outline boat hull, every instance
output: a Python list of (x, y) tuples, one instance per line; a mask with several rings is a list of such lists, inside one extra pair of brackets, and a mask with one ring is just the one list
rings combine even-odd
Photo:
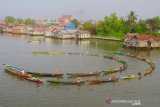
[(22, 74), (21, 75), (20, 70), (22, 70), (12, 66), (5, 66), (5, 71), (9, 74), (17, 77), (23, 80), (26, 80), (38, 83), (42, 83), (43, 81), (39, 79), (32, 77), (26, 74)]
[(99, 73), (67, 73), (67, 75), (74, 77), (86, 77), (95, 76), (99, 76), (101, 74)]
[(41, 73), (31, 72), (27, 72), (27, 73), (37, 77), (58, 77), (62, 78), (64, 74), (57, 74), (45, 73)]
[(97, 84), (104, 83), (113, 82), (117, 82), (118, 80), (118, 78), (114, 79), (115, 80), (111, 79), (101, 79), (91, 80), (87, 80), (87, 83), (90, 84)]
[(78, 82), (74, 81), (48, 81), (46, 82), (57, 84), (64, 84), (68, 85), (66, 84), (71, 85), (81, 85), (85, 83), (85, 81)]

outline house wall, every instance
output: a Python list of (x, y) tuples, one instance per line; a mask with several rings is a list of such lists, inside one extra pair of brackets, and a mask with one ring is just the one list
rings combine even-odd
[(32, 35), (36, 35), (34, 36), (38, 35), (36, 36), (40, 35), (44, 35), (44, 32), (40, 31), (34, 31), (33, 30)]
[(53, 33), (51, 32), (46, 32), (45, 31), (44, 36), (49, 37), (53, 36)]
[(89, 34), (80, 34), (78, 38), (90, 38), (92, 36)]
[(65, 39), (70, 39), (74, 37), (75, 37), (75, 35), (69, 34), (63, 34), (59, 36), (60, 38)]

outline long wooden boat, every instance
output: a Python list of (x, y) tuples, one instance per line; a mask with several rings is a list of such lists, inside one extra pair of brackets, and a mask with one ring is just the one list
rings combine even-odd
[(118, 78), (113, 78), (115, 79), (110, 78), (108, 79), (99, 79), (91, 80), (87, 80), (87, 83), (90, 84), (97, 84), (111, 82), (117, 82), (118, 80)]
[(31, 76), (26, 73), (27, 74), (23, 74), (20, 72), (24, 69), (20, 69), (20, 68), (8, 65), (6, 65), (4, 64), (5, 68), (5, 71), (10, 74), (15, 76), (21, 79), (30, 81), (38, 83), (42, 83), (44, 81), (42, 80)]
[(120, 69), (116, 68), (118, 69), (109, 70), (105, 70), (101, 71), (104, 75), (106, 75), (118, 72), (123, 71), (125, 69)]
[(121, 76), (122, 79), (130, 79), (137, 78), (137, 76), (133, 75), (129, 75), (127, 76)]
[(60, 77), (59, 78), (63, 77), (64, 74), (57, 74), (45, 73), (32, 72), (27, 72), (27, 73), (37, 77), (58, 77), (56, 78)]
[(67, 73), (67, 75), (75, 77), (84, 77), (95, 76), (99, 76), (100, 74), (100, 72), (91, 72), (89, 73)]
[(85, 81), (79, 81), (81, 82), (73, 81), (65, 81), (55, 80), (51, 80), (53, 81), (48, 81), (46, 82), (57, 84), (62, 84), (75, 85), (81, 85), (85, 83)]

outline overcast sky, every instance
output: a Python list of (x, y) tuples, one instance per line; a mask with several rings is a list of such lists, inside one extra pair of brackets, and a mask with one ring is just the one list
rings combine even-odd
[(122, 16), (126, 17), (128, 13), (130, 10), (134, 10), (138, 16), (138, 18), (147, 18), (155, 16), (160, 16), (160, 0), (0, 0), (0, 19), (2, 19), (6, 16), (13, 16), (17, 18), (26, 18), (47, 19), (54, 19), (62, 15), (68, 14), (73, 16), (81, 20), (88, 19), (92, 19), (97, 20), (102, 19), (106, 16), (112, 14), (110, 13), (116, 12), (118, 16)]

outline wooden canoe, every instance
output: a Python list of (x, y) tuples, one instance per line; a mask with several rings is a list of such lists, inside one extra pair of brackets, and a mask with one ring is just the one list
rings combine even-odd
[(123, 76), (125, 77), (121, 76), (122, 79), (130, 79), (137, 78), (137, 76), (133, 75), (129, 75), (131, 76)]
[(74, 77), (84, 77), (95, 76), (99, 76), (100, 74), (100, 72), (91, 72), (89, 73), (67, 73), (67, 75)]
[(71, 85), (81, 85), (85, 83), (85, 81), (78, 82), (74, 81), (63, 81), (57, 80), (54, 80), (50, 81), (46, 81), (50, 83), (61, 84), (65, 84), (68, 85), (66, 84)]
[(23, 74), (20, 72), (22, 69), (12, 66), (9, 65), (5, 65), (5, 71), (10, 74), (15, 76), (21, 79), (30, 81), (38, 83), (42, 83), (43, 81), (43, 80), (33, 77), (27, 74)]
[(87, 80), (87, 83), (90, 84), (97, 84), (111, 82), (117, 82), (118, 80), (118, 78), (113, 79), (109, 78), (110, 79), (99, 79), (91, 80)]
[(32, 72), (27, 72), (27, 73), (37, 77), (61, 77), (59, 78), (63, 77), (64, 74), (57, 74), (45, 73)]

